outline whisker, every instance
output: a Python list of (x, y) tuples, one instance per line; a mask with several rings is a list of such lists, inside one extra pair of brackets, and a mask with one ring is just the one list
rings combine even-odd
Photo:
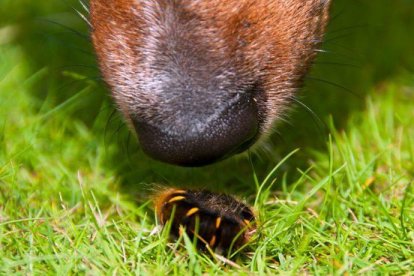
[(81, 0), (79, 0), (80, 5), (81, 5), (85, 12), (89, 14), (90, 13), (89, 8), (89, 7), (86, 3)]
[(324, 42), (325, 46), (327, 44), (334, 44), (331, 42), (335, 42), (342, 39), (351, 37), (354, 33), (346, 33), (348, 34), (336, 35), (338, 36), (329, 37), (325, 38)]
[(122, 144), (121, 141), (121, 137), (119, 136), (123, 133), (121, 131), (124, 129), (125, 125), (123, 121), (121, 119), (120, 121), (117, 128), (114, 132), (113, 135), (115, 136), (116, 133), (117, 137), (117, 142), (118, 144)]
[(130, 131), (129, 130), (127, 135), (126, 142), (126, 148), (128, 161), (131, 165), (132, 164), (134, 163), (132, 157), (135, 152), (137, 152), (137, 151), (139, 147), (136, 147), (136, 150), (132, 149), (131, 151), (130, 145), (133, 144), (137, 145), (136, 143), (132, 143), (132, 132)]
[(90, 65), (78, 64), (74, 64), (72, 65), (68, 65), (56, 67), (53, 68), (57, 70), (57, 69), (62, 70), (67, 69), (78, 68), (82, 68), (98, 71), (98, 69), (96, 65)]
[(117, 110), (114, 108), (111, 112), (105, 125), (104, 130), (104, 145), (106, 149), (108, 145), (107, 137), (108, 137), (109, 126), (114, 118), (115, 118), (117, 114)]
[(312, 119), (317, 127), (321, 135), (326, 136), (328, 127), (326, 124), (310, 107), (303, 102), (299, 100), (299, 99), (295, 97), (291, 97), (292, 102), (293, 101), (300, 106), (305, 109), (305, 111), (311, 115)]
[[(355, 61), (359, 61), (355, 58), (355, 54), (350, 55), (345, 53), (342, 53), (337, 51), (333, 51), (332, 49), (325, 48), (323, 49), (316, 49), (315, 51), (319, 53), (321, 56), (323, 55), (327, 56), (326, 55), (344, 58), (348, 60)], [(334, 44), (332, 41), (330, 45), (338, 46), (340, 45)], [(345, 49), (350, 52), (351, 52), (349, 49)]]
[(68, 26), (53, 20), (43, 18), (41, 19), (37, 19), (37, 20), (45, 22), (56, 25), (68, 31), (73, 34), (74, 34), (83, 39), (87, 41), (91, 41), (90, 40), (89, 36), (82, 33), (77, 30), (72, 28)]
[(80, 17), (91, 29), (92, 27), (92, 25), (86, 16), (78, 10), (76, 8), (72, 7), (72, 8)]
[(361, 69), (361, 66), (353, 64), (347, 63), (333, 62), (321, 61), (317, 61), (315, 62), (314, 63), (314, 64), (321, 65), (327, 65), (338, 66), (349, 67)]
[(348, 92), (354, 96), (359, 99), (362, 99), (362, 97), (350, 89), (347, 88), (341, 85), (327, 80), (321, 79), (314, 77), (310, 76), (306, 76), (305, 78), (311, 80), (320, 82), (328, 84), (334, 87), (336, 87)]
[(348, 31), (363, 28), (368, 28), (373, 26), (369, 24), (359, 24), (361, 25), (356, 25), (340, 28), (339, 28), (335, 30), (331, 30), (327, 33), (327, 37), (328, 36), (332, 34)]
[(82, 48), (78, 47), (78, 45), (75, 46), (71, 44), (69, 44), (63, 41), (58, 39), (54, 36), (51, 35), (39, 34), (42, 35), (47, 39), (53, 40), (55, 42), (62, 46), (63, 49), (67, 49), (71, 51), (76, 51), (83, 54), (88, 57), (91, 58), (95, 59), (95, 55), (90, 51), (88, 51)]
[(333, 15), (331, 15), (330, 22), (331, 23), (335, 22), (338, 18), (339, 18), (346, 12), (345, 7), (346, 6), (342, 7), (340, 11)]

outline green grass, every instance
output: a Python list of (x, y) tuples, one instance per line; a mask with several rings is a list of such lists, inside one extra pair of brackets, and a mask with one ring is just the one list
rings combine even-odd
[[(410, 274), (414, 269), (414, 98), (414, 39), (406, 35), (414, 26), (412, 5), (405, 1), (396, 1), (391, 11), (376, 2), (359, 6), (354, 1), (347, 12), (342, 12), (345, 1), (338, 0), (333, 13), (342, 15), (333, 20), (326, 47), (334, 54), (321, 55), (300, 99), (315, 111), (324, 123), (315, 122), (305, 109), (298, 107), (287, 124), (282, 124), (279, 129), (280, 136), (272, 137), (255, 152), (208, 167), (196, 169), (177, 168), (155, 162), (145, 157), (117, 115), (111, 116), (113, 108), (106, 91), (98, 80), (89, 42), (50, 21), (55, 21), (85, 33), (84, 23), (63, 2), (38, 4), (32, 1), (3, 0), (0, 19), (0, 274), (97, 274), (220, 274), (224, 273), (265, 274), (283, 273), (340, 274), (344, 273), (385, 274)], [(156, 222), (148, 196), (161, 185), (202, 187), (238, 195), (254, 206), (260, 220), (258, 231), (245, 251), (228, 261), (196, 252), (188, 240), (173, 244), (164, 232), (155, 232)], [(345, 26), (360, 25), (355, 21), (362, 13), (371, 26), (338, 33)], [(318, 82), (315, 78), (323, 78), (350, 89), (357, 97), (336, 86)], [(358, 63), (358, 67), (328, 66), (326, 63)], [(359, 50), (358, 54), (344, 50), (342, 45)], [(371, 22), (386, 22), (382, 26)], [(89, 67), (71, 65), (93, 65)]]

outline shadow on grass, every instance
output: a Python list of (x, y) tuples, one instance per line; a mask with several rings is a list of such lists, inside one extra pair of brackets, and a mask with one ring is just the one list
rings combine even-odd
[[(188, 169), (161, 164), (150, 159), (141, 152), (137, 144), (117, 115), (111, 116), (113, 109), (107, 96), (107, 92), (100, 80), (93, 53), (88, 37), (87, 27), (71, 7), (82, 9), (77, 1), (46, 1), (40, 4), (29, 0), (16, 1), (6, 0), (2, 13), (10, 9), (17, 12), (2, 15), (0, 25), (17, 27), (18, 33), (16, 40), (23, 49), (31, 65), (30, 71), (35, 72), (47, 66), (50, 73), (44, 81), (34, 86), (32, 93), (41, 101), (47, 101), (53, 106), (63, 102), (92, 83), (96, 83), (93, 93), (89, 93), (76, 103), (76, 107), (68, 116), (68, 120), (80, 120), (92, 128), (97, 140), (107, 139), (106, 144), (116, 145), (117, 149), (108, 156), (105, 166), (117, 172), (127, 193), (138, 194), (151, 188), (150, 183), (204, 187), (211, 189), (247, 195), (254, 192), (252, 168), (247, 157), (234, 158), (208, 167)], [(396, 0), (390, 7), (386, 0), (375, 1), (335, 0), (332, 14), (332, 18), (325, 45), (307, 79), (305, 87), (300, 93), (298, 103), (287, 123), (280, 124), (277, 133), (255, 154), (250, 155), (260, 181), (282, 157), (295, 149), (300, 148), (300, 152), (292, 157), (282, 168), (279, 174), (287, 172), (293, 177), (297, 168), (306, 169), (309, 161), (309, 151), (324, 151), (328, 132), (324, 122), (331, 114), (338, 128), (343, 128), (350, 113), (360, 110), (364, 105), (365, 96), (378, 83), (405, 70), (414, 71), (414, 37), (409, 35), (414, 28), (414, 8), (410, 1)]]

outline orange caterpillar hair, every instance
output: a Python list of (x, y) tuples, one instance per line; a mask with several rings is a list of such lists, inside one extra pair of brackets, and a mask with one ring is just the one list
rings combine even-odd
[(175, 237), (181, 236), (183, 229), (190, 238), (197, 238), (199, 248), (209, 247), (224, 252), (233, 249), (237, 249), (248, 242), (252, 233), (255, 231), (255, 217), (251, 208), (239, 201), (228, 195), (222, 194), (218, 194), (203, 190), (191, 190), (167, 189), (154, 197), (154, 201), (156, 212), (159, 222), (163, 225), (169, 222), (171, 223), (171, 235)]

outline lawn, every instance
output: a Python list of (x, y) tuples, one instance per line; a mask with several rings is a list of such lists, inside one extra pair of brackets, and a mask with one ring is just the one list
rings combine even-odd
[[(178, 274), (297, 274), (410, 274), (414, 269), (414, 103), (414, 6), (411, 1), (397, 0), (390, 6), (386, 0), (363, 2), (355, 0), (337, 0), (332, 11), (332, 20), (324, 48), (298, 97), (300, 103), (292, 111), (288, 122), (281, 122), (274, 135), (248, 153), (208, 167), (191, 169), (174, 167), (153, 161), (144, 155), (117, 112), (99, 75), (89, 40), (86, 25), (72, 7), (86, 13), (77, 1), (56, 1), (2, 0), (0, 7), (0, 274), (144, 274), (155, 275)], [(197, 187), (233, 194), (255, 207), (259, 222), (257, 232), (244, 250), (237, 254), (222, 256), (197, 253), (188, 239), (174, 244), (165, 231), (158, 231), (150, 196), (162, 186)]]

